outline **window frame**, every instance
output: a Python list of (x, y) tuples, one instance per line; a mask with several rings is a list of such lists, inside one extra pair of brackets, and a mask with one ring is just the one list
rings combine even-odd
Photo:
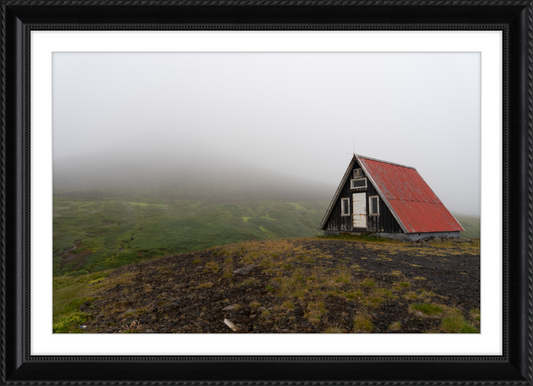
[[(364, 178), (362, 168), (354, 168), (353, 170), (352, 179), (359, 179)], [(357, 171), (357, 176), (356, 174)]]
[[(379, 204), (380, 196), (378, 195), (371, 195), (373, 196), (369, 196), (369, 216), (378, 216), (380, 215)], [(377, 206), (376, 204), (377, 209), (377, 213), (372, 213), (373, 206), (372, 203), (372, 198), (376, 198), (377, 200)]]
[[(349, 196), (348, 198), (341, 198), (341, 217), (344, 217), (351, 216), (350, 200)], [(347, 201), (347, 205), (346, 203), (348, 209), (348, 213), (346, 214), (344, 213), (343, 208), (343, 202), (346, 201)]]
[[(365, 190), (368, 188), (368, 184), (366, 176), (361, 178), (354, 179), (350, 179), (350, 189), (353, 190)], [(365, 182), (365, 186), (354, 187), (353, 185), (353, 181), (357, 181), (359, 180), (364, 180)]]

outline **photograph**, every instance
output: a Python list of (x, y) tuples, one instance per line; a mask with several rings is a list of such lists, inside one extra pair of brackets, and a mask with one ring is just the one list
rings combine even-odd
[(481, 140), (482, 60), (480, 52), (128, 52), (60, 51), (52, 53), (53, 297), (53, 334), (205, 334), (403, 334), (482, 334), (481, 316)]
[(1, 385), (228, 386), (451, 385), (533, 385), (533, 230), (533, 43), (533, 1), (529, 0), (372, 0), (241, 0), (223, 1), (201, 0), (0, 0), (1, 81), (0, 134), (2, 245), (0, 253), (0, 381)]

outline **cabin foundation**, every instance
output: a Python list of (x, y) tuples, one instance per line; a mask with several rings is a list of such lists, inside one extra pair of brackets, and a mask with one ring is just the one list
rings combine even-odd
[(432, 238), (438, 239), (445, 238), (460, 238), (460, 231), (455, 232), (440, 232), (418, 233), (379, 233), (375, 234), (376, 236), (398, 240), (412, 241), (425, 240)]
[[(460, 231), (454, 232), (440, 232), (418, 233), (369, 233), (373, 236), (387, 238), (397, 240), (407, 241), (411, 241), (426, 240), (432, 238), (436, 239), (447, 238), (460, 238)], [(351, 232), (339, 231), (325, 230), (323, 235), (329, 236), (340, 235), (344, 234), (357, 235), (369, 234), (368, 232)]]

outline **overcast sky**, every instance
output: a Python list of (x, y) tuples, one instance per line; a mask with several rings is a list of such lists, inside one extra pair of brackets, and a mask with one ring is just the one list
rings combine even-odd
[(359, 154), (415, 167), (447, 207), (456, 213), (479, 214), (480, 198), (480, 59), (479, 53), (54, 53), (53, 58), (53, 153), (55, 159), (86, 153), (128, 151), (132, 154), (155, 155), (165, 152), (191, 152), (200, 157), (226, 156), (290, 175), (296, 175), (337, 186), (354, 152)]

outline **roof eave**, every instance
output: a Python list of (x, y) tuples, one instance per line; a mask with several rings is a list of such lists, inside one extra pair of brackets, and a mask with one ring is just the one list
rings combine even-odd
[(341, 181), (337, 189), (329, 206), (328, 207), (324, 217), (318, 229), (319, 230), (324, 230), (325, 225), (331, 213), (336, 202), (339, 197), (343, 187), (349, 177), (351, 169), (352, 169), (354, 164), (356, 160), (356, 156), (355, 153)]

